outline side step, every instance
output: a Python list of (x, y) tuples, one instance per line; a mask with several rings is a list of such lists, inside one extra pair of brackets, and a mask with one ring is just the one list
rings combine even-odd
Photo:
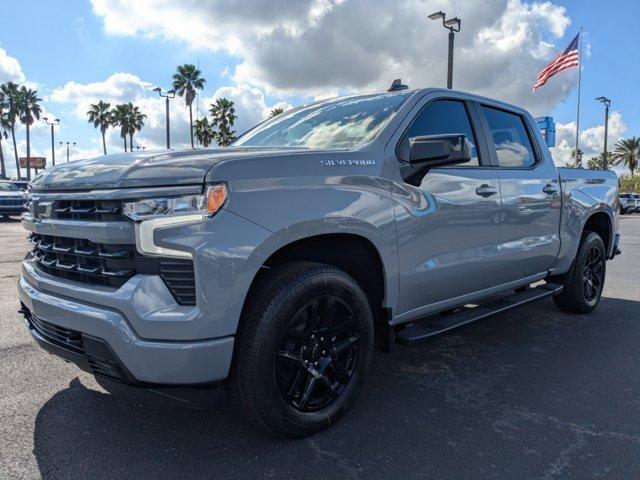
[(505, 311), (531, 303), (554, 295), (562, 291), (562, 285), (548, 283), (539, 286), (522, 290), (518, 292), (481, 305), (463, 307), (455, 313), (432, 316), (433, 321), (428, 322), (428, 318), (420, 323), (416, 323), (396, 332), (395, 342), (407, 346), (413, 346), (424, 342), (435, 336), (442, 334), (451, 330)]

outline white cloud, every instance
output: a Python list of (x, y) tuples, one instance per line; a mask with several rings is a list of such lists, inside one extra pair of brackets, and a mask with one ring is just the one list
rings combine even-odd
[(8, 55), (6, 51), (2, 48), (0, 48), (0, 83), (3, 83), (7, 81), (12, 81), (18, 83), (25, 83), (26, 78), (21, 66), (17, 59)]
[(456, 49), (454, 85), (458, 88), (503, 99), (530, 108), (534, 114), (547, 113), (565, 97), (576, 81), (575, 72), (565, 72), (558, 75), (533, 96), (531, 90), (536, 74), (563, 45), (553, 45), (554, 41), (564, 35), (571, 22), (565, 8), (548, 1), (525, 3), (520, 0), (489, 0), (481, 2), (463, 2), (455, 0), (437, 0), (426, 5), (422, 0), (238, 0), (198, 0), (166, 1), (93, 0), (94, 12), (103, 19), (108, 34), (133, 36), (139, 35), (182, 40), (192, 47), (224, 51), (240, 59), (232, 78), (239, 84), (248, 84), (276, 95), (305, 94), (324, 97), (343, 91), (386, 88), (392, 79), (400, 77), (414, 86), (442, 85), (446, 75), (446, 33), (438, 23), (427, 19), (426, 14), (439, 9), (463, 18), (462, 30), (456, 37)]
[[(555, 163), (559, 166), (565, 165), (571, 161), (571, 154), (575, 147), (575, 142), (576, 122), (565, 123), (567, 124), (556, 123), (556, 147), (551, 148)], [(583, 163), (586, 167), (586, 161), (590, 158), (601, 154), (604, 147), (604, 126), (602, 124), (580, 131), (579, 147), (583, 150)], [(609, 118), (607, 139), (609, 151), (613, 150), (615, 144), (623, 135), (627, 128), (623, 120), (622, 115), (617, 111), (613, 111)]]

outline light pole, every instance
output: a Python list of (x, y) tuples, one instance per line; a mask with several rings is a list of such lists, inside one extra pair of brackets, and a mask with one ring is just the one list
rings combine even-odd
[(607, 157), (608, 153), (607, 148), (608, 126), (609, 109), (611, 104), (611, 100), (604, 96), (596, 97), (596, 101), (603, 103), (605, 106), (605, 117), (604, 136), (604, 140), (603, 163), (603, 170), (607, 170)]
[(60, 120), (56, 118), (50, 122), (48, 117), (43, 117), (43, 119), (47, 124), (51, 126), (51, 140), (52, 162), (52, 166), (55, 166), (55, 153), (54, 130), (54, 126), (55, 126), (60, 124)]
[[(70, 145), (71, 143), (74, 147), (76, 146), (76, 142), (66, 142), (66, 150), (67, 162), (69, 162), (70, 158)], [(59, 142), (59, 143), (61, 147), (63, 146), (63, 142)]]
[(441, 19), (444, 27), (449, 30), (448, 43), (448, 59), (447, 82), (447, 88), (452, 90), (453, 68), (454, 34), (461, 31), (461, 19), (456, 17), (446, 20), (445, 12), (439, 11), (428, 16), (428, 19), (435, 20)]
[(159, 94), (159, 96), (165, 98), (166, 108), (166, 141), (167, 149), (170, 149), (170, 125), (169, 104), (169, 99), (175, 98), (175, 90), (170, 90), (163, 94), (161, 87), (157, 87), (152, 90)]

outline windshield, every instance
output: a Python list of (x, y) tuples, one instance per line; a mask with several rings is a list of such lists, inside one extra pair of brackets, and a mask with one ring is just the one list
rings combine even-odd
[(19, 188), (15, 185), (11, 183), (5, 182), (0, 182), (0, 191), (5, 192), (19, 191)]
[(234, 142), (232, 146), (283, 147), (298, 147), (322, 149), (351, 148), (365, 143), (374, 138), (385, 126), (395, 113), (413, 92), (382, 93), (347, 97), (318, 103), (289, 112), (284, 113), (256, 127)]

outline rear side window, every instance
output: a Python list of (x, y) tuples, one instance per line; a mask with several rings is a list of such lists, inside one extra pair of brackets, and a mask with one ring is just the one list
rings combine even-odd
[(497, 155), (498, 163), (500, 167), (509, 167), (524, 168), (533, 166), (536, 162), (531, 143), (521, 116), (496, 109), (488, 107), (482, 107), (485, 116), (489, 126), (490, 134), (494, 143)]
[(476, 141), (464, 103), (460, 101), (450, 100), (436, 100), (423, 109), (418, 115), (404, 137), (402, 148), (408, 150), (409, 139), (415, 137), (420, 136), (454, 134), (464, 134), (469, 144), (469, 148), (471, 157), (471, 161), (455, 165), (455, 167), (475, 166), (479, 166), (479, 163), (476, 146)]

